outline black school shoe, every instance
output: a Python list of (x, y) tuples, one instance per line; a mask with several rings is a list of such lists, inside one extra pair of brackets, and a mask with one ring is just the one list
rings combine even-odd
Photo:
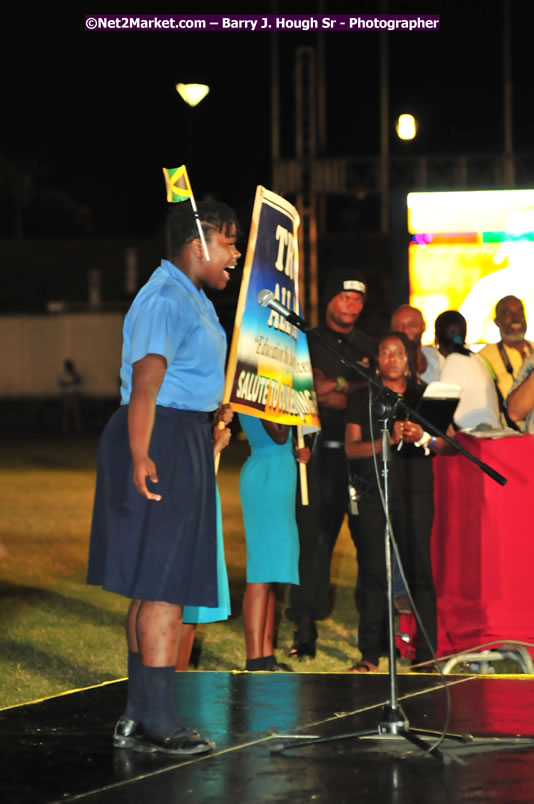
[(294, 672), (292, 667), (289, 664), (281, 662), (274, 662), (268, 669), (268, 671), (273, 672)]
[(121, 716), (115, 726), (113, 737), (113, 746), (116, 748), (133, 748), (135, 741), (134, 736), (137, 726), (137, 722)]
[(152, 753), (159, 752), (183, 756), (209, 753), (214, 749), (215, 745), (214, 741), (201, 737), (197, 732), (191, 731), (179, 731), (165, 737), (161, 737), (153, 734), (146, 730), (142, 724), (138, 724), (134, 734), (133, 746), (130, 747), (135, 751), (145, 753)]
[(273, 654), (264, 658), (265, 660), (265, 670), (272, 672), (293, 672), (293, 668), (286, 663), (278, 662)]

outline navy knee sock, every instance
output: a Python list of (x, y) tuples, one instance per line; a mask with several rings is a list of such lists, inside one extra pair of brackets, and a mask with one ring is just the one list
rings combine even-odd
[(277, 664), (276, 659), (274, 654), (272, 654), (264, 657), (263, 656), (266, 667), (266, 669), (270, 669), (271, 668)]
[(140, 676), (142, 681), (144, 696), (144, 707), (141, 719), (143, 726), (151, 733), (161, 737), (165, 737), (178, 731), (186, 731), (185, 726), (176, 715), (174, 707), (174, 696), (175, 666), (165, 667), (151, 667), (140, 664)]
[(128, 656), (128, 695), (126, 707), (122, 716), (133, 721), (139, 721), (143, 710), (143, 693), (142, 684), (140, 676), (140, 654), (129, 651)]
[(245, 669), (248, 671), (260, 671), (269, 669), (268, 664), (266, 661), (266, 657), (256, 657), (258, 658), (247, 659)]

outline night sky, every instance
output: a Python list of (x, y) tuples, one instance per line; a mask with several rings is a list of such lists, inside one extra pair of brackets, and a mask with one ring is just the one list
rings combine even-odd
[[(32, 204), (24, 210), (25, 235), (33, 236), (152, 234), (160, 224), (166, 208), (161, 166), (174, 167), (186, 160), (197, 201), (210, 192), (241, 210), (250, 208), (257, 183), (270, 186), (270, 33), (232, 32), (181, 33), (165, 32), (85, 32), (84, 13), (154, 12), (150, 4), (134, 2), (106, 8), (101, 5), (24, 19), (22, 11), (12, 33), (19, 45), (17, 59), (4, 67), (3, 98), (7, 114), (0, 132), (3, 185), (0, 237), (13, 237), (13, 220), (9, 199), (10, 176), (31, 176)], [(389, 33), (391, 144), (392, 153), (497, 153), (503, 150), (502, 97), (502, 2), (450, 2), (439, 4), (388, 1), (388, 13), (441, 13), (441, 32)], [(326, 34), (328, 121), (328, 147), (330, 153), (359, 156), (379, 153), (379, 34), (372, 32)], [(531, 33), (532, 14), (530, 4), (512, 2), (512, 58), (514, 89), (514, 149), (519, 152), (532, 150), (534, 119), (532, 102)], [(291, 156), (294, 146), (293, 107), (295, 46), (316, 44), (316, 34), (287, 32), (280, 35), (282, 78), (282, 129), (284, 153)], [(269, 4), (255, 8), (200, 2), (157, 6), (158, 13), (270, 12)], [(178, 80), (209, 83), (212, 92), (195, 110), (186, 106), (174, 90)], [(401, 143), (394, 138), (393, 119), (402, 111), (410, 111), (419, 119), (419, 136), (413, 143)], [(328, 13), (380, 13), (380, 2), (326, 4)], [(316, 12), (315, 3), (279, 3), (278, 13)]]

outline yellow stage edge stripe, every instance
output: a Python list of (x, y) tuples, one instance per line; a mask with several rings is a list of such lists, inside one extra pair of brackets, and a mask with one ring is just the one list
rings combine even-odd
[(0, 711), (6, 711), (10, 709), (14, 709), (22, 706), (26, 706), (41, 703), (50, 700), (54, 698), (61, 697), (80, 692), (88, 690), (101, 688), (113, 684), (123, 681), (127, 681), (127, 677), (119, 678), (77, 689), (73, 689), (58, 693), (38, 699), (25, 702), (11, 706), (4, 707), (0, 707)]

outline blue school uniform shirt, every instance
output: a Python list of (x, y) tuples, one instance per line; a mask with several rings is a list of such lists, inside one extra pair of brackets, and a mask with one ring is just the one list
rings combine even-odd
[(123, 343), (121, 373), (121, 405), (130, 401), (133, 364), (148, 354), (157, 354), (166, 357), (167, 367), (161, 387), (156, 399), (156, 405), (187, 410), (212, 411), (221, 403), (224, 389), (224, 364), (226, 352), (226, 335), (219, 322), (214, 306), (202, 290), (198, 290), (184, 273), (165, 259), (137, 294), (125, 318), (123, 329)]

